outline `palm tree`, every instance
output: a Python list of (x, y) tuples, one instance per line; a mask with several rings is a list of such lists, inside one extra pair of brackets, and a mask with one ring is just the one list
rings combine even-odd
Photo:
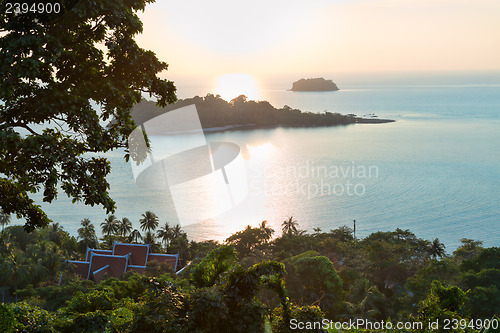
[(62, 228), (59, 224), (60, 223), (52, 223), (50, 226), (48, 233), (48, 240), (53, 242), (59, 246), (61, 246), (62, 240), (61, 234)]
[(438, 257), (442, 258), (445, 254), (445, 246), (444, 244), (440, 242), (439, 238), (435, 238), (431, 244), (429, 248), (429, 253), (431, 257), (435, 259)]
[(26, 263), (25, 259), (20, 254), (12, 253), (7, 259), (2, 262), (5, 274), (2, 280), (8, 285), (14, 286), (16, 298), (17, 303), (17, 286), (25, 282), (29, 274), (29, 268)]
[(109, 236), (116, 233), (118, 229), (118, 221), (115, 216), (111, 214), (111, 215), (108, 216), (101, 225), (102, 230), (103, 234), (107, 234)]
[(260, 227), (261, 231), (263, 231), (264, 235), (264, 239), (266, 242), (270, 240), (274, 231), (273, 229), (267, 226), (267, 220), (265, 220), (261, 222)]
[(122, 218), (121, 222), (118, 222), (118, 226), (117, 230), (120, 235), (123, 236), (130, 233), (132, 229), (132, 224), (128, 218), (124, 217), (125, 218)]
[(28, 267), (29, 267), (29, 276), (30, 282), (36, 286), (40, 282), (45, 280), (49, 275), (49, 270), (44, 264), (42, 258), (38, 258), (37, 260), (31, 261)]
[(77, 230), (78, 236), (78, 237), (83, 239), (84, 238), (88, 237), (88, 235), (93, 234), (95, 234), (95, 230), (94, 226), (88, 218), (84, 218), (81, 222), (82, 227)]
[(84, 218), (81, 222), (82, 227), (77, 230), (78, 236), (79, 240), (80, 238), (79, 245), (81, 250), (85, 250), (88, 247), (92, 248), (96, 248), (98, 245), (98, 240), (96, 234), (94, 225), (91, 223), (90, 219), (86, 218)]
[(130, 237), (135, 240), (135, 243), (138, 243), (138, 239), (142, 239), (142, 235), (140, 233), (137, 229), (135, 229), (131, 232)]
[(182, 230), (179, 224), (176, 224), (171, 230), (171, 240), (174, 240), (182, 236), (183, 231)]
[(144, 243), (144, 244), (148, 244), (153, 245), (155, 242), (156, 241), (154, 233), (150, 231), (147, 231), (143, 239)]
[(157, 230), (157, 237), (160, 238), (162, 242), (168, 245), (170, 240), (172, 236), (172, 230), (170, 227), (168, 222), (165, 222), (165, 225)]
[(65, 261), (61, 253), (60, 249), (56, 246), (51, 246), (49, 245), (44, 255), (43, 262), (44, 264), (52, 275), (55, 276), (58, 270), (63, 266)]
[(343, 317), (347, 317), (355, 320), (360, 319), (373, 319), (381, 314), (381, 309), (385, 301), (385, 296), (374, 286), (366, 279), (358, 279), (352, 286), (348, 298), (349, 301), (345, 301), (346, 313), (340, 316)]
[(144, 230), (148, 231), (152, 230), (154, 231), (157, 227), (159, 223), (158, 218), (154, 213), (150, 211), (146, 211), (143, 215), (142, 213), (143, 218), (141, 220), (140, 218), (141, 230), (145, 231)]
[(2, 227), (2, 234), (4, 230), (4, 227), (10, 223), (11, 219), (11, 218), (10, 214), (5, 214), (2, 209), (1, 207), (0, 210), (0, 224)]
[(298, 224), (296, 220), (293, 219), (293, 217), (288, 218), (290, 219), (284, 221), (282, 224), (282, 229), (283, 235), (291, 236), (294, 235), (298, 234), (298, 230), (297, 228)]

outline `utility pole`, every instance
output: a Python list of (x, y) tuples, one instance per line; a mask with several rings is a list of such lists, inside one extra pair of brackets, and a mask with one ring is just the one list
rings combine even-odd
[(353, 230), (354, 240), (356, 240), (356, 220), (353, 220), (354, 227)]

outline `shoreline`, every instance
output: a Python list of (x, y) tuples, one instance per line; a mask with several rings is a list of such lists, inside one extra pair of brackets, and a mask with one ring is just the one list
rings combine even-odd
[(214, 133), (221, 132), (242, 130), (263, 129), (269, 129), (282, 127), (285, 128), (315, 128), (330, 127), (345, 126), (355, 124), (375, 124), (392, 123), (397, 121), (391, 119), (365, 118), (354, 118), (354, 120), (352, 123), (331, 125), (317, 126), (297, 126), (275, 125), (267, 125), (247, 124), (231, 125), (216, 127), (203, 128), (203, 132), (208, 133)]
[(396, 122), (396, 120), (391, 119), (387, 119), (369, 118), (355, 118), (356, 122), (354, 123), (365, 124), (374, 124), (389, 123)]

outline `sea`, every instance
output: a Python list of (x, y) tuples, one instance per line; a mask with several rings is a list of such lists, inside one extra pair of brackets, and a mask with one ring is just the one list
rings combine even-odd
[[(438, 238), (450, 253), (459, 246), (462, 237), (482, 241), (485, 246), (500, 246), (500, 71), (463, 72), (414, 72), (324, 73), (308, 77), (322, 76), (335, 82), (341, 90), (329, 92), (289, 92), (292, 82), (306, 76), (289, 74), (263, 76), (258, 79), (258, 99), (267, 101), (276, 107), (287, 106), (309, 112), (336, 112), (367, 117), (393, 119), (394, 123), (372, 124), (353, 124), (345, 126), (310, 128), (281, 128), (242, 130), (238, 129), (204, 134), (206, 142), (228, 142), (240, 146), (239, 157), (244, 168), (236, 177), (245, 183), (238, 194), (241, 200), (229, 202), (219, 195), (214, 185), (193, 185), (191, 194), (177, 197), (168, 189), (145, 188), (136, 182), (131, 165), (124, 160), (124, 150), (116, 150), (104, 155), (111, 161), (110, 194), (117, 204), (116, 217), (128, 217), (138, 230), (143, 212), (152, 211), (159, 217), (160, 223), (180, 224), (190, 240), (198, 241), (212, 239), (223, 242), (229, 235), (250, 225), (255, 227), (265, 220), (280, 235), (282, 222), (292, 217), (298, 222), (299, 228), (311, 233), (318, 227), (324, 232), (346, 225), (352, 228), (356, 220), (356, 238), (363, 238), (373, 232), (407, 228), (419, 237), (430, 240)], [(106, 216), (102, 208), (73, 203), (61, 192), (59, 198), (51, 204), (43, 203), (39, 194), (32, 196), (46, 211), (51, 219), (76, 237), (82, 218), (88, 218), (95, 224), (100, 236), (100, 225)], [(177, 79), (178, 98), (214, 93), (216, 88), (212, 81), (190, 77)], [(199, 221), (186, 223), (179, 211), (187, 211), (199, 217)]]

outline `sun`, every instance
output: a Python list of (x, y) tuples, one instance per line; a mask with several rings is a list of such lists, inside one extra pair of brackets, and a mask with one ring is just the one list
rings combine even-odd
[(216, 94), (220, 95), (224, 100), (229, 101), (241, 95), (245, 95), (249, 100), (258, 100), (260, 96), (258, 87), (255, 79), (252, 75), (243, 73), (231, 73), (229, 74), (225, 74), (219, 77), (217, 81)]

